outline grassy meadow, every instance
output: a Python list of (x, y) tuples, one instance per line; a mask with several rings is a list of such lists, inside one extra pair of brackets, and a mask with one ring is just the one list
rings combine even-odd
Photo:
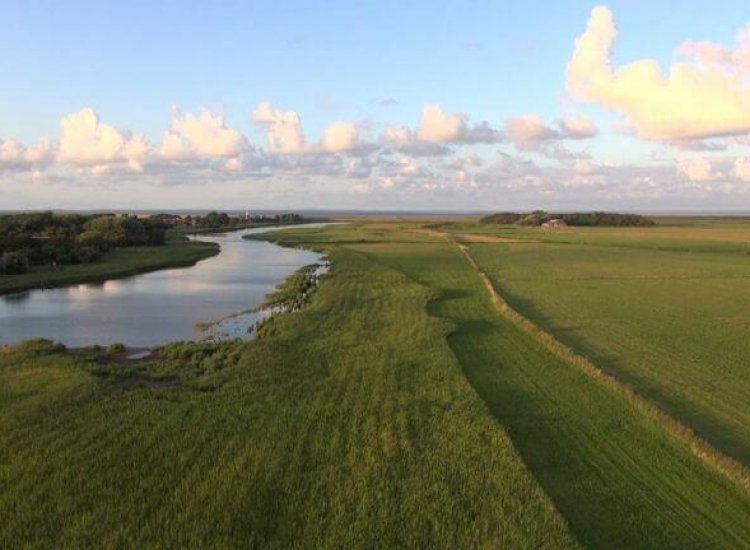
[(706, 226), (693, 224), (642, 229), (597, 229), (570, 228), (552, 235), (544, 233), (538, 243), (471, 243), (471, 251), (509, 303), (522, 314), (595, 363), (600, 368), (622, 380), (675, 417), (692, 427), (697, 434), (730, 456), (750, 467), (750, 371), (747, 367), (750, 354), (750, 253), (750, 224), (726, 223)]
[[(741, 227), (694, 227), (546, 232), (454, 223), (431, 231), (409, 222), (364, 222), (263, 234), (261, 238), (327, 252), (333, 266), (302, 311), (275, 316), (272, 328), (253, 341), (216, 344), (171, 343), (144, 361), (124, 361), (120, 354), (95, 349), (66, 352), (44, 343), (29, 343), (0, 350), (0, 546), (228, 546), (261, 547), (743, 548), (750, 543), (750, 492), (712, 469), (659, 422), (519, 328), (496, 308), (476, 271), (445, 231), (461, 241), (516, 309), (686, 423), (716, 436), (705, 438), (726, 453), (741, 459), (749, 423), (742, 396), (748, 380), (734, 351), (740, 339), (736, 321), (713, 331), (709, 316), (742, 317), (743, 290), (731, 301), (746, 272)], [(638, 324), (625, 319), (651, 312), (655, 317)], [(571, 261), (587, 276), (573, 279)], [(719, 357), (709, 362), (705, 348)]]
[(425, 312), (434, 291), (356, 252), (342, 248), (332, 251), (333, 269), (303, 312), (278, 316), (272, 336), (251, 342), (210, 345), (176, 344), (159, 352), (159, 359), (133, 366), (98, 354), (66, 354), (47, 349), (12, 348), (0, 353), (0, 515), (0, 545), (139, 546), (349, 547), (434, 546), (575, 547), (575, 538), (521, 460), (509, 438), (470, 385), (444, 339), (450, 326)]

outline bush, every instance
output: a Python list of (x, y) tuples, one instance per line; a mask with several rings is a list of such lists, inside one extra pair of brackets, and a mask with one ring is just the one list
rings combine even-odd
[(518, 225), (527, 226), (539, 226), (553, 218), (547, 212), (540, 210), (536, 210), (526, 215), (517, 222)]
[(9, 350), (31, 355), (46, 355), (61, 352), (66, 350), (66, 347), (62, 344), (48, 339), (38, 338), (36, 339), (30, 339), (8, 347)]
[(20, 274), (25, 273), (29, 270), (30, 264), (28, 257), (24, 252), (15, 251), (13, 252), (4, 252), (0, 258), (0, 273), (5, 274)]
[(107, 348), (107, 352), (111, 354), (117, 354), (124, 353), (126, 350), (125, 344), (117, 342), (119, 343), (114, 343), (110, 344)]
[(500, 212), (481, 218), (480, 223), (486, 224), (490, 223), (497, 224), (514, 224), (524, 217), (524, 215), (519, 213), (509, 212)]

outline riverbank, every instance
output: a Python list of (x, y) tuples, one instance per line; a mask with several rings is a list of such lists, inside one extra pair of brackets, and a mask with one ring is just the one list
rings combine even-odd
[(84, 283), (92, 283), (121, 278), (162, 269), (191, 266), (202, 260), (220, 253), (220, 246), (215, 243), (191, 241), (185, 235), (169, 233), (166, 244), (161, 246), (119, 248), (107, 254), (102, 261), (84, 264), (37, 268), (25, 274), (0, 276), (0, 295), (10, 294), (40, 288), (52, 288)]
[(306, 218), (296, 222), (285, 222), (281, 223), (273, 222), (252, 222), (236, 224), (214, 228), (208, 227), (195, 227), (181, 226), (173, 228), (171, 232), (176, 235), (189, 235), (210, 234), (230, 232), (246, 229), (269, 228), (284, 226), (292, 226), (319, 223), (326, 221), (322, 219), (313, 218), (309, 219)]

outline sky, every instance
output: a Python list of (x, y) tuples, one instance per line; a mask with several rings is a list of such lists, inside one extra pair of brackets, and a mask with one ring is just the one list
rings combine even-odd
[(750, 210), (750, 4), (738, 0), (673, 2), (664, 0), (613, 0), (605, 5), (582, 1), (326, 1), (310, 2), (70, 1), (0, 0), (0, 209), (153, 208), (431, 210), (593, 209), (622, 210)]

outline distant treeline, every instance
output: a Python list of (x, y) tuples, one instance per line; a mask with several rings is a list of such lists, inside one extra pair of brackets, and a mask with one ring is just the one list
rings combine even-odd
[(232, 217), (225, 213), (214, 211), (202, 216), (185, 217), (191, 226), (202, 228), (220, 228), (231, 227), (248, 223), (288, 224), (299, 223), (304, 220), (301, 215), (294, 213), (288, 213), (271, 216)]
[(156, 218), (140, 219), (132, 216), (107, 214), (85, 215), (72, 214), (62, 215), (48, 212), (0, 216), (0, 274), (23, 274), (33, 266), (76, 264), (98, 261), (104, 253), (116, 247), (164, 245), (167, 226)]
[(570, 226), (651, 226), (655, 224), (653, 220), (637, 214), (626, 214), (607, 212), (592, 212), (557, 214), (552, 214), (541, 210), (537, 210), (529, 213), (504, 212), (492, 214), (481, 219), (481, 223), (490, 224), (514, 224), (524, 226), (539, 226), (554, 219), (560, 219)]

